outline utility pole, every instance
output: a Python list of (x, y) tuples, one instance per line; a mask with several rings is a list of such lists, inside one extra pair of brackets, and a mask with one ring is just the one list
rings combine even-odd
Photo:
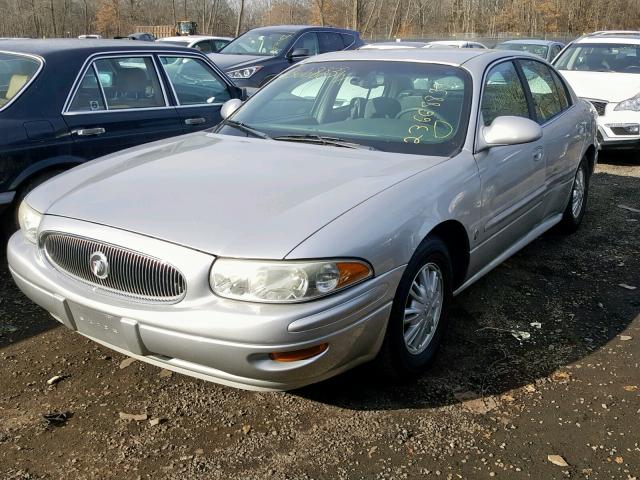
[(244, 7), (245, 0), (240, 0), (240, 5), (236, 26), (235, 35), (237, 38), (240, 34), (240, 31), (242, 23), (242, 19), (243, 15)]

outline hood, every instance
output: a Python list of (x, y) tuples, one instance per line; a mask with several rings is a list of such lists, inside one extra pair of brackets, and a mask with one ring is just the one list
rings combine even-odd
[(165, 240), (216, 255), (261, 258), (282, 258), (302, 241), (351, 208), (395, 184), (444, 160), (444, 158), (349, 149), (201, 133), (195, 133), (121, 152), (78, 167), (44, 184), (29, 195), (28, 203), (39, 212), (101, 224)]
[(273, 56), (242, 55), (241, 55), (217, 53), (207, 55), (220, 69), (227, 70), (249, 66), (268, 61), (274, 58)]
[(560, 70), (561, 74), (568, 82), (578, 97), (617, 103), (635, 96), (640, 93), (640, 74), (619, 73), (611, 72), (597, 72), (575, 71)]

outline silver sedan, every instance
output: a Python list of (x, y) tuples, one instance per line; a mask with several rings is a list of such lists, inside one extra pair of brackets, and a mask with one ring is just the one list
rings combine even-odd
[(576, 231), (585, 212), (590, 177), (597, 159), (596, 122), (590, 105), (578, 99), (549, 63), (527, 54), (481, 50), (418, 49), (401, 51), (368, 50), (316, 56), (293, 66), (244, 103), (233, 99), (223, 107), (224, 122), (214, 130), (144, 145), (85, 164), (47, 182), (29, 194), (19, 210), (21, 229), (8, 244), (9, 267), (19, 288), (67, 327), (121, 353), (188, 375), (242, 388), (286, 390), (317, 382), (373, 359), (397, 377), (412, 377), (426, 370), (443, 338), (453, 297), (551, 227), (567, 232)]

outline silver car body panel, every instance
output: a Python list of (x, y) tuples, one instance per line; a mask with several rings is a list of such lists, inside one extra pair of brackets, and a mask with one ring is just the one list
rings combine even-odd
[[(469, 248), (469, 265), (456, 287), (458, 293), (559, 221), (569, 199), (573, 177), (588, 149), (595, 150), (596, 123), (588, 104), (572, 96), (573, 106), (543, 126), (543, 138), (529, 144), (475, 149), (481, 130), (478, 112), (485, 73), (497, 63), (514, 58), (513, 52), (459, 49), (443, 50), (415, 50), (338, 52), (318, 56), (304, 62), (344, 60), (417, 61), (459, 65), (471, 74), (473, 81), (472, 109), (466, 138), (460, 152), (451, 158), (379, 152), (216, 135), (202, 132), (148, 144), (82, 165), (32, 191), (26, 201), (44, 215), (39, 231), (61, 231), (122, 246), (163, 259), (180, 270), (188, 281), (185, 298), (175, 305), (141, 305), (105, 295), (52, 269), (39, 250), (18, 233), (9, 241), (8, 258), (12, 274), (23, 291), (65, 325), (114, 349), (175, 371), (242, 388), (287, 390), (318, 381), (373, 358), (380, 349), (396, 288), (411, 257), (425, 237), (443, 222), (454, 222), (466, 232)], [(208, 273), (217, 256), (266, 259), (363, 258), (373, 266), (374, 277), (342, 292), (315, 301), (282, 305), (249, 303), (219, 298), (210, 291)], [(268, 352), (304, 349), (323, 342), (330, 344), (324, 353), (304, 361), (280, 363), (269, 360)], [(535, 58), (524, 53), (516, 58)]]

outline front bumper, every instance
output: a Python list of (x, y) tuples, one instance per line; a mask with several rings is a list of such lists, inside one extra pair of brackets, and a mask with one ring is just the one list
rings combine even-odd
[[(56, 217), (44, 216), (42, 229), (66, 231), (157, 255), (180, 268), (187, 278), (188, 290), (184, 300), (174, 305), (139, 304), (104, 294), (59, 272), (45, 260), (39, 250), (18, 232), (9, 240), (7, 257), (14, 280), (23, 292), (65, 326), (112, 349), (158, 366), (199, 378), (241, 388), (259, 390), (290, 390), (323, 380), (375, 357), (383, 340), (393, 297), (404, 268), (399, 268), (333, 296), (307, 303), (283, 305), (254, 304), (223, 299), (211, 294), (207, 282), (212, 256), (183, 247), (114, 229)], [(271, 360), (269, 353), (304, 349), (328, 342), (329, 348), (317, 356), (305, 360), (283, 363)]]
[[(598, 140), (602, 149), (635, 149), (640, 148), (640, 112), (628, 111), (615, 111), (616, 103), (608, 103), (605, 108), (605, 114), (598, 117), (597, 121), (598, 127)], [(631, 133), (629, 129), (633, 130), (637, 126), (637, 133)]]

